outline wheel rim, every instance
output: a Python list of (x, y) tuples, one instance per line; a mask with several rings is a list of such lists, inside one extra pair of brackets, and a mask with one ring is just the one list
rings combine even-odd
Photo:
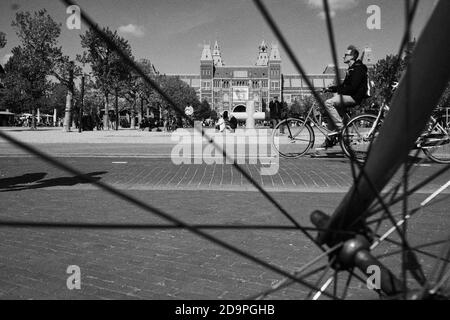
[(288, 119), (278, 124), (275, 128), (272, 135), (272, 143), (274, 148), (282, 157), (287, 158), (295, 159), (305, 155), (312, 146), (313, 140), (314, 138), (312, 130), (305, 122), (299, 119)]
[(376, 120), (376, 117), (367, 115), (357, 117), (349, 122), (349, 123), (345, 128), (342, 134), (341, 143), (343, 149), (347, 156), (356, 160), (363, 162), (367, 157), (371, 143), (375, 140), (377, 133), (372, 130), (373, 126)]

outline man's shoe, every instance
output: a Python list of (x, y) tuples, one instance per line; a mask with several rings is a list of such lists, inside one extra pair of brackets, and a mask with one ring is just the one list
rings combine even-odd
[(315, 149), (318, 150), (326, 150), (333, 147), (334, 145), (333, 141), (331, 139), (327, 138), (326, 138), (324, 142), (320, 146)]
[(340, 133), (340, 129), (339, 131), (335, 131), (328, 133), (328, 138), (332, 138), (338, 136)]

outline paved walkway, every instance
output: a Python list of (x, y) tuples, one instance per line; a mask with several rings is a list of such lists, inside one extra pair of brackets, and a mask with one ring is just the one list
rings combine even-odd
[[(104, 157), (98, 158), (60, 158), (59, 160), (77, 169), (117, 188), (129, 190), (219, 190), (242, 191), (258, 191), (255, 187), (239, 172), (231, 165), (227, 164), (190, 164), (174, 165), (170, 159), (164, 158), (149, 159)], [(243, 164), (242, 167), (257, 183), (270, 192), (334, 192), (343, 193), (348, 191), (353, 182), (351, 170), (347, 159), (310, 159), (306, 158), (295, 160), (281, 160), (278, 172), (274, 175), (260, 175), (262, 164)], [(59, 189), (96, 189), (94, 185), (85, 184), (79, 179), (33, 157), (5, 157), (0, 159), (0, 188), (7, 189), (40, 189), (44, 188)], [(411, 186), (424, 180), (443, 166), (437, 165), (423, 167), (415, 167), (410, 179)], [(446, 173), (422, 188), (419, 192), (429, 193), (434, 191), (447, 182), (450, 178), (450, 173)], [(392, 181), (390, 186), (402, 179), (399, 173)]]
[[(63, 132), (61, 128), (40, 128), (35, 131), (25, 128), (18, 127), (8, 128), (0, 127), (0, 130), (15, 138), (27, 143), (36, 144), (45, 144), (64, 143), (81, 144), (85, 143), (94, 144), (175, 144), (177, 140), (171, 140), (172, 136), (188, 133), (192, 135), (199, 132), (192, 128), (184, 129), (178, 129), (177, 131), (169, 133), (167, 132), (145, 131), (133, 129), (121, 129), (117, 131), (113, 130), (95, 131), (87, 131), (80, 133), (76, 130), (69, 132)], [(235, 137), (241, 135), (245, 135), (245, 129), (237, 129), (235, 133), (223, 132), (225, 133), (218, 132), (214, 129), (210, 128), (204, 128), (205, 133), (211, 137)], [(258, 132), (266, 133), (269, 137), (271, 134), (271, 129), (258, 129)]]
[[(167, 222), (151, 213), (141, 210), (35, 158), (21, 153), (8, 144), (0, 142), (0, 220), (59, 223), (63, 226), (71, 223), (147, 225), (148, 229), (0, 227), (0, 299), (82, 299), (237, 299), (246, 298), (265, 290), (283, 277), (186, 231), (164, 227)], [(189, 224), (216, 225), (216, 229), (206, 229), (208, 233), (290, 273), (319, 255), (319, 250), (298, 231), (279, 228), (289, 226), (289, 221), (259, 193), (250, 184), (229, 164), (176, 165), (166, 155), (173, 147), (164, 136), (159, 144), (133, 143), (136, 133), (123, 130), (110, 141), (69, 143), (55, 138), (51, 141), (43, 139), (46, 134), (26, 133), (25, 140), (82, 172), (111, 185)], [(281, 160), (279, 172), (272, 176), (259, 175), (260, 164), (250, 164), (247, 158), (243, 168), (260, 184), (302, 225), (310, 225), (309, 214), (317, 208), (331, 214), (353, 182), (348, 159), (333, 151), (322, 159)], [(415, 245), (431, 242), (449, 234), (448, 191), (432, 206), (424, 209), (407, 224), (411, 231), (409, 238)], [(308, 290), (298, 284), (271, 295), (271, 299), (301, 299)], [(423, 166), (415, 166), (411, 181), (413, 186), (443, 167), (427, 163)], [(68, 277), (67, 268), (73, 264), (81, 268), (81, 290), (68, 290), (66, 283)], [(351, 283), (350, 298), (357, 299), (377, 298), (363, 285), (355, 281)], [(431, 183), (420, 192), (432, 192), (450, 179), (448, 172)], [(418, 193), (411, 199), (410, 206), (416, 205), (428, 195)], [(383, 245), (378, 248), (379, 255), (396, 250), (392, 245)], [(421, 260), (428, 272), (432, 267), (432, 262), (422, 255)], [(76, 133), (62, 134), (49, 132), (47, 137), (70, 137)], [(399, 256), (394, 254), (388, 262), (395, 266), (399, 265)], [(254, 225), (278, 227), (273, 229), (257, 229)], [(435, 254), (438, 247), (426, 248)], [(110, 139), (103, 133), (97, 139)], [(126, 143), (118, 143), (119, 139), (128, 139)]]
[[(155, 225), (144, 229), (20, 228), (0, 227), (0, 299), (220, 299), (243, 299), (264, 291), (283, 277), (186, 231), (159, 227), (167, 222), (105, 193), (93, 190), (41, 190), (0, 192), (1, 211), (0, 219), (41, 222), (108, 224), (124, 224)], [(260, 230), (250, 226), (290, 226), (290, 222), (257, 193), (204, 191), (200, 193), (191, 191), (127, 191), (131, 195), (163, 210), (169, 214), (190, 224), (219, 225), (223, 229), (205, 230), (208, 234), (220, 239), (288, 272), (292, 272), (319, 255), (320, 251), (299, 231), (278, 229)], [(302, 225), (310, 225), (309, 214), (317, 208), (331, 213), (344, 194), (287, 193), (274, 195), (285, 209)], [(431, 207), (407, 223), (411, 231), (409, 239), (414, 244), (423, 244), (439, 239), (449, 231), (450, 223), (442, 204), (437, 207)], [(298, 284), (269, 296), (273, 299), (303, 299), (308, 290)], [(358, 281), (352, 281), (349, 293), (351, 299), (372, 299), (377, 297)], [(73, 264), (81, 269), (81, 290), (68, 290), (66, 283), (69, 275), (66, 271)], [(378, 255), (398, 248), (389, 244), (383, 244), (375, 251)], [(397, 254), (382, 260), (397, 267), (400, 259)], [(422, 254), (420, 258), (428, 273), (433, 264)], [(426, 247), (427, 252), (437, 252), (439, 247)], [(225, 229), (232, 226), (249, 229)], [(308, 280), (313, 284), (317, 277), (313, 277)], [(323, 259), (317, 267), (327, 262)], [(340, 278), (345, 283), (346, 276)]]

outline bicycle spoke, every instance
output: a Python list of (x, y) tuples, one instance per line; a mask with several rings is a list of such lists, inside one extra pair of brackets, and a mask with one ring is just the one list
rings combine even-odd
[[(246, 300), (262, 300), (271, 294), (272, 294), (278, 291), (286, 288), (291, 285), (296, 283), (293, 280), (286, 278), (282, 280), (275, 285), (271, 288), (263, 292), (245, 299)], [(322, 271), (326, 268), (326, 266), (322, 266), (315, 269), (314, 269), (303, 275), (299, 278), (303, 280), (308, 277), (312, 276)], [(300, 276), (295, 273), (294, 274), (296, 277)]]
[[(408, 191), (408, 193), (402, 195), (389, 202), (388, 205), (391, 206), (403, 200), (404, 197), (407, 197), (419, 190), (443, 174), (450, 169), (450, 165), (447, 165), (438, 171), (422, 181)], [(370, 212), (370, 215), (374, 215), (378, 213), (384, 209), (380, 208)]]
[[(24, 220), (0, 220), (0, 227), (21, 228), (35, 228), (76, 229), (89, 229), (93, 230), (97, 229), (114, 230), (135, 230), (139, 229), (144, 230), (155, 230), (186, 229), (182, 226), (176, 225), (152, 224), (112, 223), (93, 223), (71, 222), (40, 222)], [(289, 231), (297, 231), (297, 228), (293, 226), (277, 225), (212, 225), (214, 224), (199, 225), (191, 224), (191, 226), (197, 229), (208, 230), (266, 230)], [(321, 232), (329, 230), (329, 229), (310, 227), (305, 227), (305, 230), (313, 232)], [(350, 235), (355, 235), (355, 232), (340, 230), (334, 230), (335, 233)]]
[[(446, 258), (418, 249), (420, 248), (424, 248), (434, 246), (441, 245), (448, 242), (448, 240), (442, 240), (438, 241), (435, 241), (430, 243), (424, 244), (423, 244), (413, 247), (410, 249), (418, 253), (434, 258), (439, 261), (450, 262), (450, 257)], [(398, 251), (393, 251), (388, 253), (377, 255), (376, 258), (383, 258), (395, 255), (402, 252), (402, 250), (396, 250)], [(394, 240), (387, 238), (382, 240), (400, 246), (402, 244)]]
[(320, 284), (325, 277), (328, 272), (328, 271), (332, 269), (332, 265), (335, 261), (336, 258), (334, 256), (329, 262), (326, 268), (322, 274), (319, 278), (315, 283), (314, 286), (318, 288), (317, 289), (313, 289), (307, 294), (306, 299), (310, 299), (314, 292), (314, 291), (321, 292), (322, 289), (320, 288), (319, 287)]
[[(316, 263), (322, 259), (328, 257), (328, 255), (332, 253), (341, 248), (342, 244), (342, 243), (338, 245), (337, 245), (332, 248), (329, 249), (309, 262), (298, 270), (294, 271), (294, 276), (298, 277), (299, 276), (309, 268)], [(284, 279), (276, 284), (270, 289), (265, 292), (269, 292), (272, 293), (284, 287), (293, 283), (292, 280), (288, 279)], [(329, 266), (327, 265), (314, 270), (301, 277), (304, 278), (307, 276), (311, 276), (311, 275), (323, 270)], [(260, 294), (263, 295), (265, 294)]]
[(354, 272), (352, 271), (354, 270), (353, 268), (349, 270), (348, 275), (341, 299), (345, 299), (347, 295), (348, 290), (352, 279), (353, 277)]
[[(191, 123), (192, 121), (183, 111), (183, 109), (174, 102), (161, 88), (157, 83), (153, 80), (125, 53), (102, 31), (99, 28), (87, 14), (82, 9), (81, 16), (82, 20), (93, 30), (118, 54), (122, 61), (138, 74), (150, 86), (158, 92), (158, 94), (172, 106), (179, 111), (181, 115)], [(226, 159), (232, 163), (233, 167), (245, 177), (265, 198), (277, 208), (279, 212), (283, 215), (305, 235), (308, 239), (314, 243), (324, 252), (324, 249), (322, 245), (317, 242), (315, 238), (304, 229), (263, 187), (259, 184), (233, 159), (227, 154), (225, 150), (221, 147), (210, 137), (205, 132), (205, 131), (194, 126), (195, 130), (199, 131), (204, 139), (208, 140)], [(75, 5), (74, 1), (68, 0), (60, 0), (67, 5)]]
[(450, 237), (446, 240), (447, 244), (447, 245), (443, 247), (441, 254), (441, 256), (445, 256), (446, 258), (445, 260), (441, 259), (441, 266), (437, 265), (436, 264), (436, 269), (434, 270), (432, 274), (432, 278), (435, 278), (437, 283), (438, 282), (444, 277), (443, 275), (446, 269), (450, 262)]
[(274, 20), (261, 0), (253, 0), (256, 6), (267, 23), (277, 38), (280, 42), (297, 71), (301, 74), (305, 82), (311, 93), (317, 102), (322, 108), (326, 108), (322, 100), (315, 90), (311, 82), (303, 68), (283, 35)]
[(333, 296), (339, 296), (337, 295), (338, 287), (338, 271), (336, 270), (334, 271), (333, 280)]

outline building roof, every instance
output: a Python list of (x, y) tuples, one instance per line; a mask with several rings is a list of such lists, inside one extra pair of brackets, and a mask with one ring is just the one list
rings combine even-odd
[(205, 44), (202, 52), (201, 61), (213, 61), (213, 59), (211, 51), (211, 46), (209, 44)]
[[(334, 74), (336, 73), (336, 69), (334, 64), (328, 64), (323, 72), (323, 74)], [(339, 73), (341, 77), (345, 75), (347, 68), (343, 67), (340, 67), (339, 69)]]

